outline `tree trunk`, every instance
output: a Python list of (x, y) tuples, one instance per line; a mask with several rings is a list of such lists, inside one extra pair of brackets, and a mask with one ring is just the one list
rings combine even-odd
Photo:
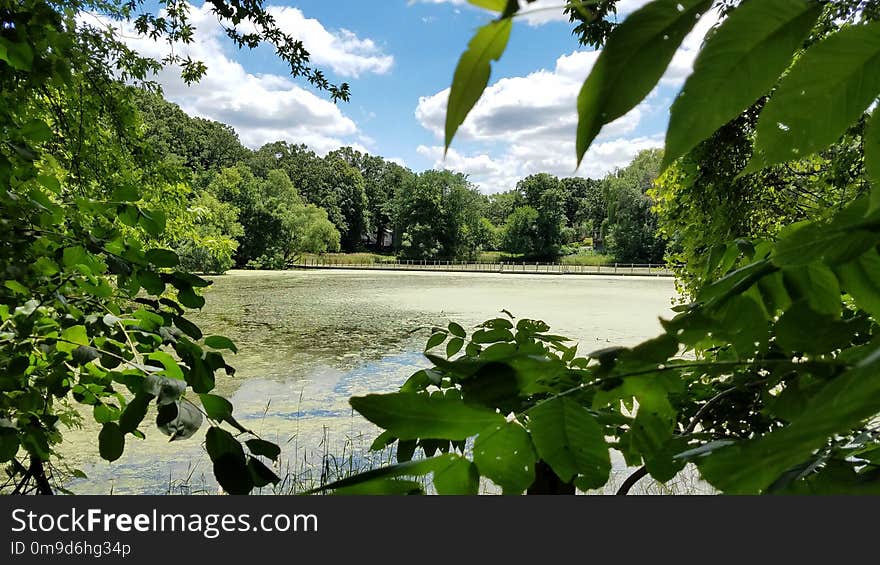
[(536, 476), (534, 483), (527, 489), (527, 494), (532, 495), (575, 495), (575, 487), (573, 483), (565, 483), (558, 477), (546, 463), (542, 461), (538, 461), (535, 467)]

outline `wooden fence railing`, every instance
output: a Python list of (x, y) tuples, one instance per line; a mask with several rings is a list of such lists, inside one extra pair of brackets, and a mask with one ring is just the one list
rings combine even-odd
[(479, 262), (423, 260), (404, 260), (367, 263), (350, 263), (329, 258), (314, 257), (294, 263), (293, 268), (314, 269), (398, 270), (456, 272), (548, 274), (620, 275), (643, 276), (673, 276), (673, 272), (664, 265), (654, 264), (616, 263), (604, 265), (576, 265), (560, 263), (530, 262)]

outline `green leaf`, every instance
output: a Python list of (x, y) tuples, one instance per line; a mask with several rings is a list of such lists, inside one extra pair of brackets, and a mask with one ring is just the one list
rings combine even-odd
[(160, 405), (157, 420), (157, 426), (163, 434), (170, 436), (170, 441), (192, 437), (201, 426), (203, 419), (201, 412), (189, 402), (178, 401), (168, 404)]
[(504, 11), (507, 4), (507, 0), (466, 0), (472, 5), (496, 12), (500, 12)]
[(12, 67), (19, 70), (27, 71), (31, 69), (33, 58), (33, 51), (29, 44), (25, 41), (11, 41), (4, 38), (0, 38), (0, 45), (3, 49), (0, 53), (0, 57), (4, 60)]
[(124, 434), (117, 423), (112, 422), (108, 422), (103, 424), (102, 430), (99, 434), (99, 452), (101, 457), (106, 460), (112, 462), (120, 458), (124, 450), (124, 442), (125, 444)]
[(202, 332), (196, 325), (185, 318), (184, 317), (175, 315), (173, 317), (174, 325), (178, 328), (185, 334), (190, 337), (197, 340), (202, 338)]
[(478, 493), (479, 483), (479, 473), (476, 466), (465, 458), (456, 456), (452, 458), (447, 466), (443, 467), (439, 464), (433, 475), (433, 484), (439, 495), (474, 495)]
[(504, 417), (490, 410), (467, 405), (460, 400), (447, 397), (431, 396), (424, 394), (402, 393), (378, 394), (350, 398), (350, 405), (368, 420), (392, 433), (400, 439), (415, 439), (422, 438), (462, 440), (474, 435), (489, 425), (504, 422)]
[(229, 338), (222, 336), (215, 336), (217, 335), (205, 338), (205, 344), (209, 347), (216, 349), (225, 349), (233, 351), (235, 353), (237, 353), (237, 349), (233, 342)]
[(145, 255), (149, 262), (157, 267), (176, 267), (179, 263), (179, 259), (176, 253), (169, 250), (156, 248), (148, 250)]
[[(333, 491), (342, 494), (341, 490), (363, 485), (368, 489), (360, 494), (385, 494), (381, 490), (375, 491), (366, 485), (391, 479), (402, 476), (422, 476), (435, 471), (444, 469), (457, 459), (462, 459), (459, 455), (451, 453), (420, 460), (403, 462), (398, 464), (369, 470), (334, 482), (309, 491), (303, 494), (312, 494), (320, 492)], [(354, 494), (354, 491), (348, 491), (344, 494)]]
[(866, 420), (875, 417), (880, 408), (880, 356), (875, 352), (870, 362), (853, 369), (834, 379), (811, 398), (807, 406), (791, 424), (753, 439), (722, 448), (697, 461), (702, 477), (725, 493), (736, 494), (758, 493), (765, 490), (785, 472), (808, 459), (818, 449), (826, 444), (827, 438), (859, 426)]
[(472, 336), (472, 342), (480, 344), (513, 341), (514, 337), (511, 331), (505, 328), (497, 328), (495, 329), (487, 330), (481, 329), (476, 331)]
[(866, 126), (863, 138), (865, 170), (867, 175), (872, 185), (870, 194), (869, 213), (880, 210), (880, 107), (875, 108)]
[(252, 490), (254, 483), (250, 473), (242, 446), (230, 433), (216, 426), (211, 426), (206, 435), (206, 448), (213, 463), (214, 475), (221, 487), (229, 494), (247, 494)]
[(664, 157), (664, 168), (690, 150), (771, 90), (781, 74), (790, 64), (793, 53), (800, 48), (822, 10), (820, 3), (804, 0), (763, 0), (745, 3), (732, 12), (717, 31), (710, 35), (694, 63), (694, 69), (672, 106)]
[(819, 354), (828, 353), (850, 344), (859, 328), (851, 322), (843, 321), (832, 315), (819, 313), (812, 309), (806, 301), (801, 301), (792, 305), (779, 319), (776, 324), (776, 339), (778, 344), (787, 351), (793, 353), (798, 352), (812, 354)]
[[(159, 237), (165, 229), (166, 219), (165, 213), (157, 210), (141, 210), (138, 222), (143, 229), (149, 234), (155, 237)], [(169, 265), (173, 267), (177, 265)]]
[(587, 150), (604, 125), (626, 114), (650, 93), (663, 74), (683, 40), (711, 5), (713, 0), (655, 0), (633, 13), (613, 31), (578, 96), (577, 161), (579, 166)]
[(534, 482), (536, 457), (529, 433), (519, 423), (503, 421), (492, 425), (481, 431), (474, 444), (473, 455), (474, 461), (481, 475), (485, 476), (501, 487), (505, 494), (521, 494)]
[(604, 429), (590, 412), (570, 398), (562, 397), (543, 402), (531, 409), (529, 413), (530, 421), (529, 426), (536, 449), (541, 459), (547, 462), (563, 482), (570, 482), (577, 475), (582, 475), (599, 487), (607, 482), (611, 468), (609, 449), (604, 437)]
[(134, 202), (140, 200), (140, 194), (138, 188), (133, 185), (126, 185), (122, 186), (115, 188), (110, 199), (117, 202)]
[(93, 408), (93, 417), (96, 422), (101, 424), (115, 420), (119, 415), (119, 410), (105, 404), (96, 404)]
[(466, 338), (466, 332), (462, 326), (454, 322), (448, 323), (448, 329), (449, 333), (456, 337), (462, 338)]
[(871, 250), (854, 261), (838, 267), (837, 272), (844, 289), (855, 301), (858, 306), (872, 315), (876, 321), (880, 321), (880, 254), (875, 250)]
[(36, 119), (25, 124), (21, 127), (20, 132), (23, 137), (34, 143), (42, 143), (52, 139), (53, 133), (50, 127), (42, 120)]
[(808, 156), (836, 141), (852, 123), (861, 116), (880, 92), (880, 21), (869, 24), (846, 26), (807, 50), (784, 78), (761, 114), (756, 131), (756, 154), (745, 171), (750, 172), (766, 166)]
[(506, 48), (513, 23), (511, 19), (505, 18), (488, 24), (480, 28), (469, 43), (466, 51), (462, 54), (455, 71), (448, 99), (445, 127), (445, 146), (447, 150), (458, 129), (481, 96), (488, 83), (491, 71), (491, 61), (498, 61)]
[(252, 454), (257, 455), (264, 456), (276, 462), (281, 452), (281, 450), (279, 446), (271, 442), (257, 438), (247, 439), (245, 443)]
[(151, 294), (155, 296), (160, 296), (165, 290), (165, 284), (159, 274), (153, 271), (138, 271), (137, 276), (139, 284)]
[(790, 296), (796, 301), (800, 298), (804, 298), (813, 310), (820, 313), (838, 317), (841, 312), (841, 292), (837, 277), (831, 269), (823, 263), (813, 263), (803, 266), (790, 268), (783, 270), (783, 279)]
[(461, 337), (456, 337), (448, 341), (446, 348), (446, 353), (447, 357), (452, 357), (460, 351), (464, 345), (464, 341)]
[(147, 413), (151, 396), (146, 394), (138, 394), (129, 402), (119, 418), (119, 428), (122, 433), (130, 433), (137, 429), (140, 424), (143, 420)]
[(425, 348), (425, 352), (441, 344), (446, 339), (448, 335), (444, 332), (439, 332), (431, 335), (427, 342)]
[(197, 294), (195, 292), (191, 287), (186, 287), (178, 291), (178, 299), (180, 303), (189, 308), (199, 309), (203, 307), (205, 303), (204, 297)]
[(68, 353), (73, 351), (79, 346), (88, 346), (90, 342), (85, 326), (77, 325), (64, 329), (61, 333), (61, 339), (64, 341), (59, 341), (57, 345), (57, 349)]
[(0, 427), (0, 463), (4, 463), (13, 459), (18, 452), (19, 442), (17, 431), (13, 428), (5, 427)]
[(261, 488), (271, 484), (277, 484), (281, 480), (275, 473), (259, 460), (251, 457), (248, 461), (247, 466), (253, 485), (257, 488)]
[(200, 394), (199, 396), (203, 407), (209, 418), (219, 421), (223, 421), (232, 416), (233, 408), (232, 404), (226, 398), (211, 394)]

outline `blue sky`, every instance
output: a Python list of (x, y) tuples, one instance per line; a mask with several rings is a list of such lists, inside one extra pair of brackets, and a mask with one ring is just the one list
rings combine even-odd
[[(232, 124), (245, 144), (254, 148), (277, 139), (306, 144), (321, 154), (346, 144), (402, 163), (416, 171), (444, 167), (466, 173), (485, 193), (509, 189), (524, 175), (545, 171), (562, 176), (599, 176), (625, 164), (641, 149), (661, 146), (671, 100), (689, 72), (701, 35), (714, 21), (709, 13), (685, 42), (659, 87), (635, 110), (604, 129), (578, 172), (574, 167), (575, 96), (598, 54), (579, 46), (560, 7), (562, 0), (539, 0), (524, 9), (540, 9), (531, 16), (517, 19), (507, 52), (493, 70), (488, 89), (460, 131), (448, 155), (443, 159), (441, 132), (445, 114), (445, 96), (459, 56), (476, 28), (490, 21), (492, 15), (461, 0), (269, 0), (267, 4), (281, 27), (293, 36), (302, 39), (314, 62), (334, 81), (351, 83), (352, 101), (333, 105), (326, 95), (291, 77), (269, 47), (240, 52), (225, 38), (209, 9), (195, 0), (190, 11), (197, 28), (196, 41), (183, 52), (207, 64), (208, 76), (196, 86), (184, 86), (172, 68), (158, 76), (167, 97), (189, 113)], [(148, 55), (161, 56), (168, 47), (139, 37), (123, 27), (129, 44)], [(620, 0), (621, 18), (647, 0)]]

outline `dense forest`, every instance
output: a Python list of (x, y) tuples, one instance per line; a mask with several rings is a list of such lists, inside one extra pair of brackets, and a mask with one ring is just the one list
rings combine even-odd
[(648, 192), (659, 171), (663, 153), (655, 149), (642, 152), (629, 166), (615, 171), (600, 180), (575, 177), (561, 179), (546, 173), (530, 175), (506, 192), (484, 195), (464, 175), (442, 169), (416, 173), (395, 163), (345, 147), (320, 157), (307, 147), (278, 141), (253, 150), (243, 147), (231, 126), (189, 115), (154, 92), (136, 91), (134, 95), (143, 122), (144, 138), (167, 168), (176, 171), (191, 190), (180, 210), (167, 209), (167, 214), (185, 214), (196, 218), (194, 231), (172, 243), (184, 267), (194, 272), (219, 273), (232, 267), (274, 269), (288, 265), (301, 253), (373, 251), (406, 259), (477, 260), (486, 251), (501, 251), (508, 260), (552, 259), (596, 250), (619, 262), (662, 263), (665, 247)]

